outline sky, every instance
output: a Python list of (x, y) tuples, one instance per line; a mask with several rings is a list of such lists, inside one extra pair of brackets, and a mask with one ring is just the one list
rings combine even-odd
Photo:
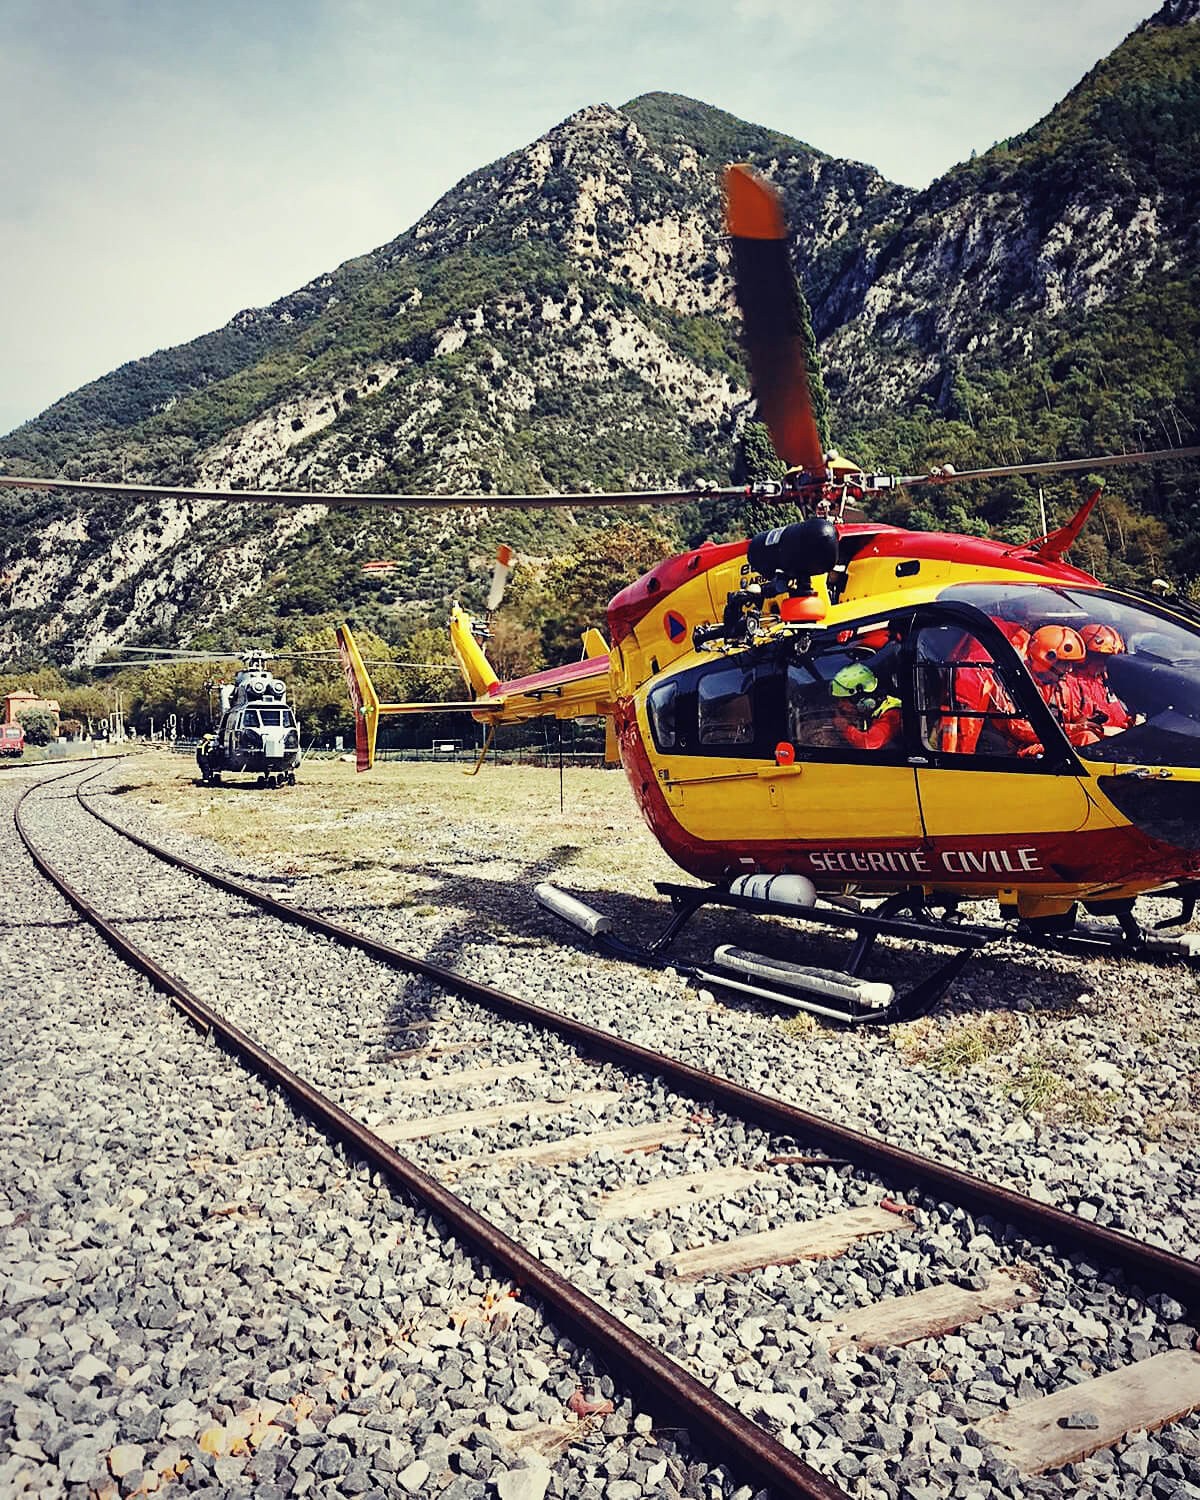
[(0, 435), (39, 413), (58, 398), (125, 362), (220, 327), (242, 308), (263, 305), (403, 232), (464, 175), (528, 143), (586, 104), (623, 103), (652, 89), (684, 94), (798, 138), (830, 154), (869, 162), (893, 180), (920, 188), (958, 161), (1032, 125), (1157, 6), (1150, 0), (722, 0), (0, 0), (0, 331)]

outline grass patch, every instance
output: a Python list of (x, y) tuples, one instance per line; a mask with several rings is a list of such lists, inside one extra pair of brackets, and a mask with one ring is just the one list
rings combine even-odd
[(1014, 1017), (1003, 1015), (982, 1015), (956, 1018), (943, 1028), (931, 1018), (924, 1018), (897, 1028), (895, 1040), (905, 1064), (920, 1064), (939, 1074), (954, 1075), (981, 1064), (1011, 1048), (1021, 1037), (1021, 1027)]
[(1158, 1142), (1167, 1137), (1177, 1140), (1200, 1141), (1200, 1112), (1190, 1109), (1175, 1109), (1148, 1115), (1144, 1123), (1143, 1134), (1148, 1141)]
[[(624, 773), (569, 767), (564, 772), (565, 809), (560, 813), (558, 767), (487, 765), (477, 778), (465, 777), (458, 765), (388, 762), (361, 776), (342, 761), (304, 761), (295, 786), (267, 792), (241, 783), (213, 790), (197, 786), (194, 766), (170, 754), (145, 753), (143, 786), (128, 778), (140, 802), (156, 801), (155, 815), (184, 833), (198, 834), (277, 874), (326, 877), (348, 888), (375, 894), (381, 881), (419, 880), (425, 885), (471, 872), (476, 879), (531, 884), (569, 866), (572, 884), (585, 888), (649, 892), (652, 880), (679, 876), (640, 818)], [(498, 856), (514, 865), (501, 876), (488, 874)]]
[(1009, 1082), (1007, 1093), (1027, 1114), (1041, 1114), (1060, 1124), (1100, 1125), (1108, 1122), (1113, 1116), (1116, 1101), (1109, 1091), (1100, 1091), (1073, 1083), (1060, 1069), (1071, 1060), (1064, 1054), (1051, 1054), (1044, 1056), (1035, 1056), (1022, 1063)]
[(778, 1022), (778, 1028), (782, 1035), (792, 1040), (797, 1040), (808, 1037), (818, 1030), (818, 1025), (814, 1017), (804, 1012), (799, 1012), (794, 1015)]

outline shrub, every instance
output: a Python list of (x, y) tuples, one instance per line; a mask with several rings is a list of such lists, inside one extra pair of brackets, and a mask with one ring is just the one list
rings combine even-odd
[(18, 710), (17, 717), (23, 728), (26, 742), (31, 745), (46, 745), (57, 739), (58, 725), (56, 717), (49, 709), (30, 708), (25, 710)]

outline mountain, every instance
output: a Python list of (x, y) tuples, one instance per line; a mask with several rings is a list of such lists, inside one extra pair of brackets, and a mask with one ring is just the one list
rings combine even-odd
[[(479, 492), (619, 488), (730, 480), (750, 405), (720, 224), (719, 170), (727, 160), (750, 160), (781, 186), (794, 232), (796, 266), (812, 307), (839, 445), (865, 463), (906, 470), (949, 457), (958, 467), (1188, 441), (1198, 428), (1196, 163), (1200, 162), (1200, 0), (1169, 0), (1036, 125), (914, 193), (873, 171), (695, 101), (663, 93), (581, 110), (531, 145), (465, 178), (399, 238), (194, 342), (138, 360), (71, 394), (0, 442), (0, 460), (10, 471), (239, 485)], [(113, 641), (255, 635), (269, 642), (346, 609), (393, 637), (471, 587), (492, 541), (501, 534), (529, 556), (586, 549), (586, 531), (612, 519), (594, 512), (404, 516), (102, 502), (76, 510), (57, 497), (0, 494), (0, 567), (10, 594), (0, 653), (36, 657), (58, 640), (85, 640), (89, 659)], [(1110, 574), (1200, 570), (1190, 537), (1200, 513), (1193, 474), (1147, 470), (1115, 482), (1080, 560)], [(1028, 535), (1039, 528), (1037, 491), (1013, 482), (891, 503), (890, 517)], [(700, 508), (647, 520), (671, 541), (690, 540), (738, 518)], [(364, 556), (398, 557), (401, 568), (382, 582), (359, 574)], [(1074, 504), (1077, 487), (1049, 487), (1051, 509)]]

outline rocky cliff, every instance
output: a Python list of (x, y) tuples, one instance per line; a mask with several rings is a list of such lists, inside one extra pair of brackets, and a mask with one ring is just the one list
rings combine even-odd
[[(326, 515), (319, 506), (282, 515), (228, 507), (94, 504), (80, 510), (38, 495), (0, 495), (6, 618), (0, 652), (29, 656), (71, 638), (89, 658), (114, 641), (182, 637), (221, 625), (279, 636), (289, 622), (364, 604), (363, 556), (399, 556), (404, 565), (389, 585), (414, 616), (468, 587), (475, 563), (500, 530), (530, 553), (565, 548), (591, 516), (489, 518), (488, 492), (652, 486), (729, 479), (750, 405), (720, 228), (719, 170), (727, 160), (751, 160), (784, 191), (842, 442), (868, 461), (908, 466), (939, 457), (978, 463), (1139, 442), (1167, 410), (1181, 438), (1200, 415), (1194, 333), (1200, 58), (1197, 0), (1170, 0), (1040, 122), (915, 194), (874, 172), (686, 98), (660, 94), (580, 111), (531, 145), (465, 178), (398, 239), (195, 342), (139, 360), (72, 394), (0, 442), (0, 460), (12, 471), (241, 485), (478, 492), (482, 509), (451, 518)], [(1193, 494), (1180, 478), (1137, 481), (1128, 500), (1161, 553), (1165, 523), (1187, 515)], [(977, 501), (974, 523), (1021, 527), (1029, 498), (1013, 486)], [(699, 531), (712, 519), (696, 512), (676, 524)]]

